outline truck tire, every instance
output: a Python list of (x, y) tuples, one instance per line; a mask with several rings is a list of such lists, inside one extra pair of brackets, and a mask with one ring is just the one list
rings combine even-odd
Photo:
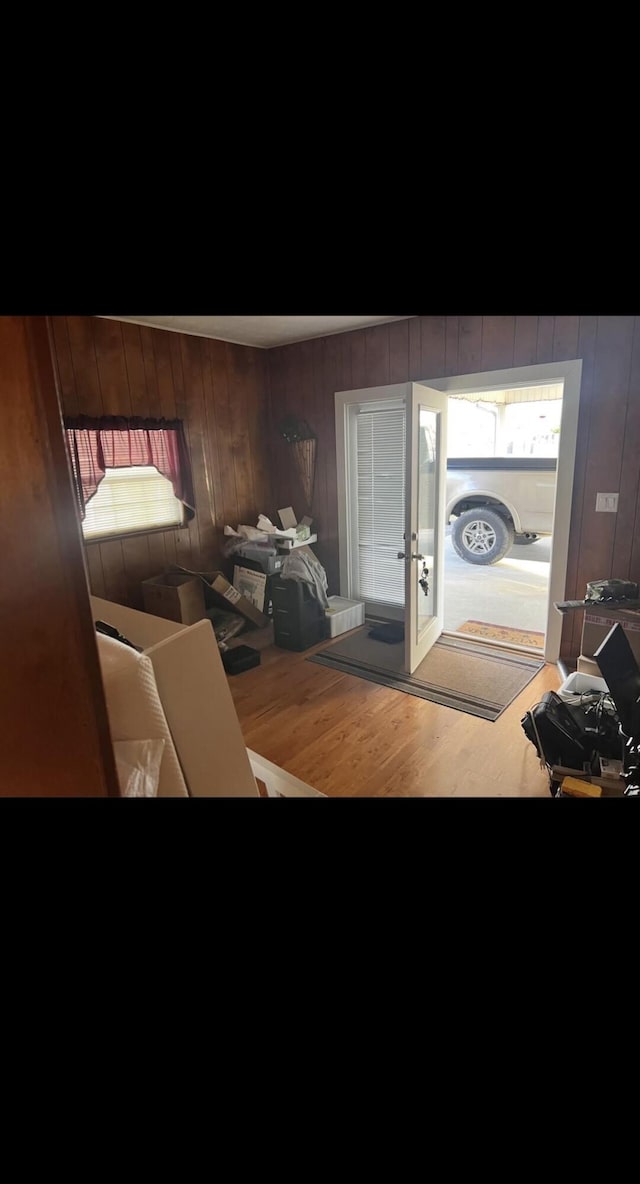
[(456, 553), (467, 562), (476, 565), (492, 565), (500, 561), (509, 550), (514, 540), (514, 530), (512, 524), (508, 522), (497, 512), (487, 507), (476, 507), (463, 512), (454, 522), (451, 531), (451, 539)]
[(529, 545), (538, 540), (539, 536), (534, 533), (523, 533), (514, 535), (514, 545)]

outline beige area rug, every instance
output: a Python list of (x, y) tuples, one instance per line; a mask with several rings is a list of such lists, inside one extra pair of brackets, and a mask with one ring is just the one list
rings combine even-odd
[(368, 638), (368, 625), (329, 645), (306, 660), (494, 722), (544, 665), (543, 660), (471, 641), (446, 637), (437, 642), (413, 675), (403, 673), (404, 643), (388, 644)]
[(465, 622), (457, 628), (456, 632), (463, 633), (494, 641), (535, 648), (544, 651), (545, 633), (496, 625), (480, 621), (470, 620)]

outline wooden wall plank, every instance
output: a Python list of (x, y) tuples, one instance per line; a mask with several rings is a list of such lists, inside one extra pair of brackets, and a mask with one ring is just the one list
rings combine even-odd
[(224, 519), (226, 523), (235, 529), (239, 523), (235, 472), (231, 450), (232, 440), (232, 431), (229, 406), (228, 381), (224, 343), (216, 340), (207, 341), (210, 364), (214, 402), (213, 413), (217, 427), (219, 444), (218, 455), (223, 501)]
[(106, 415), (127, 416), (132, 413), (127, 370), (124, 351), (121, 322), (95, 317), (92, 321), (93, 339), (102, 400), (103, 413)]
[(565, 360), (574, 360), (577, 356), (579, 325), (580, 318), (576, 316), (559, 316), (554, 319), (552, 354), (552, 361)]
[(100, 548), (100, 544), (87, 544), (84, 549), (88, 578), (90, 587), (94, 595), (102, 598), (106, 597), (105, 585)]
[(617, 515), (595, 511), (596, 492), (619, 491), (624, 441), (625, 415), (628, 397), (633, 337), (634, 317), (599, 317), (597, 327), (597, 349), (594, 374), (594, 388), (591, 411), (589, 462), (585, 475), (581, 541), (577, 575), (579, 587), (585, 588), (588, 580), (613, 577), (613, 549)]
[(239, 521), (251, 525), (255, 525), (255, 500), (250, 450), (250, 437), (248, 429), (248, 368), (246, 360), (246, 351), (244, 347), (226, 343), (226, 362), (228, 374), (229, 389), (233, 394), (229, 401), (231, 433), (231, 447), (235, 474)]
[(446, 317), (420, 317), (421, 345), (421, 377), (425, 380), (440, 378), (445, 374), (445, 351)]
[(148, 535), (135, 536), (122, 539), (121, 545), (126, 585), (126, 603), (135, 609), (143, 609), (142, 581), (147, 578), (150, 568)]
[[(146, 393), (145, 414), (162, 417), (166, 414), (162, 409), (162, 403), (159, 391), (159, 382), (156, 363), (155, 343), (159, 342), (162, 336), (152, 329), (145, 326), (138, 326), (143, 359)], [(175, 412), (175, 404), (171, 403)]]
[(118, 538), (98, 544), (100, 551), (106, 599), (122, 604), (128, 604), (128, 582), (121, 542)]
[[(350, 341), (352, 381), (354, 390), (364, 388), (368, 385), (367, 380), (365, 339), (363, 330), (356, 330), (349, 334)], [(327, 341), (329, 339), (325, 338), (321, 340)]]
[(619, 486), (610, 492), (619, 492), (619, 508), (615, 516), (612, 570), (617, 578), (638, 579), (631, 575), (638, 504), (638, 474), (640, 451), (640, 320), (636, 317), (634, 321), (629, 382), (623, 432), (623, 444)]
[[(316, 470), (313, 512), (313, 531), (318, 534), (318, 538), (324, 538), (325, 526), (328, 518), (327, 471), (327, 457), (335, 446), (331, 436), (331, 404), (330, 393), (326, 389), (324, 341), (316, 338), (313, 342), (313, 377), (314, 389), (312, 425), (317, 436)], [(340, 345), (341, 349), (340, 364), (337, 380), (339, 389), (351, 390), (351, 344), (348, 335), (343, 335)], [(324, 547), (321, 553), (325, 553)]]
[[(171, 350), (171, 339), (174, 334), (153, 330), (147, 330), (152, 336), (153, 370), (150, 361), (145, 366), (150, 398), (156, 400), (155, 404), (157, 409), (155, 414), (162, 418), (172, 419), (178, 416)], [(153, 383), (154, 372), (156, 387), (149, 387), (149, 382)]]
[(484, 316), (483, 321), (482, 352), (482, 370), (494, 370), (512, 367), (515, 348), (515, 316)]
[(405, 320), (390, 323), (389, 328), (389, 339), (390, 355), (389, 378), (391, 384), (406, 381), (408, 362), (409, 340), (409, 321)]
[(3, 740), (0, 749), (0, 797), (91, 797), (118, 796), (118, 791), (95, 637), (90, 611), (83, 553), (66, 453), (51, 353), (55, 339), (44, 317), (4, 316), (0, 318), (0, 399), (2, 403), (2, 431), (0, 435), (0, 460), (4, 511), (0, 520), (0, 549), (5, 561), (0, 586), (0, 612), (4, 626), (0, 633), (0, 712)]
[(318, 537), (318, 556), (326, 571), (330, 594), (337, 594), (339, 589), (338, 533), (337, 480), (335, 438), (335, 393), (338, 389), (338, 351), (337, 338), (333, 336), (325, 339), (324, 362), (325, 407), (334, 415), (328, 415), (320, 426), (319, 451), (322, 457), (326, 478), (326, 516), (322, 525), (322, 535)]
[[(96, 417), (105, 414), (97, 367), (92, 325), (93, 318), (74, 316), (69, 316), (67, 320), (68, 338), (75, 378), (77, 413)], [(66, 414), (66, 405), (63, 405)]]
[[(423, 374), (422, 369), (421, 334), (421, 318), (416, 316), (408, 320), (408, 346), (409, 350), (408, 359), (408, 374), (403, 378), (398, 378), (397, 381), (405, 381), (407, 380), (416, 381), (429, 376)], [(400, 372), (398, 367), (396, 373)]]
[(348, 390), (352, 389), (352, 379), (351, 348), (348, 334), (341, 334), (336, 336), (337, 354), (337, 381), (339, 385), (338, 390)]
[(538, 326), (538, 316), (515, 316), (514, 367), (532, 365), (536, 363)]
[[(595, 512), (596, 492), (618, 491), (622, 466), (625, 415), (628, 397), (634, 322), (634, 317), (597, 317), (595, 328), (595, 345), (591, 374), (583, 368), (583, 380), (581, 390), (581, 411), (588, 429), (586, 462), (582, 465), (578, 482), (574, 481), (574, 496), (572, 514), (579, 512), (580, 518), (577, 555), (570, 550), (570, 558), (574, 560), (576, 598), (584, 597), (587, 581), (598, 578), (607, 578), (617, 573), (612, 570), (616, 515)], [(571, 635), (571, 650), (579, 650), (581, 621), (574, 621)], [(582, 446), (579, 423), (578, 450)]]
[[(205, 476), (210, 502), (212, 515), (218, 540), (223, 537), (225, 522), (220, 463), (220, 444), (215, 413), (215, 406), (210, 356), (207, 339), (198, 339), (202, 375), (204, 414), (204, 437), (205, 443), (204, 452)], [(222, 447), (226, 447), (225, 441)]]
[(63, 316), (50, 317), (50, 321), (55, 345), (55, 350), (52, 355), (56, 369), (60, 392), (60, 399), (68, 415), (73, 416), (78, 415), (80, 411), (76, 387), (76, 381), (68, 335), (67, 318)]
[[(298, 346), (299, 364), (298, 405), (297, 414), (309, 424), (310, 428), (317, 433), (315, 422), (314, 350), (312, 341), (303, 342)], [(295, 491), (295, 499), (293, 503), (298, 521), (305, 515), (312, 516), (313, 506), (307, 504), (303, 485), (294, 464), (290, 461), (293, 474), (293, 483), (292, 487)], [(292, 457), (291, 446), (288, 446), (288, 456)], [(316, 453), (319, 447), (316, 443)]]
[[(272, 358), (274, 351), (268, 351), (267, 364), (269, 379), (269, 415), (271, 427), (271, 454), (269, 459), (274, 495), (273, 513), (285, 504), (286, 492), (284, 488), (285, 472), (287, 465), (287, 455), (285, 449), (285, 443), (279, 431), (279, 423), (287, 412), (286, 381), (286, 352), (280, 348)], [(321, 340), (318, 348), (323, 349)]]
[(482, 326), (483, 318), (479, 316), (459, 317), (458, 358), (458, 373), (463, 374), (467, 373), (471, 374), (480, 370), (482, 362)]
[(445, 375), (455, 375), (459, 373), (459, 334), (460, 330), (458, 317), (446, 317), (445, 328)]
[[(187, 408), (182, 365), (181, 335), (172, 332), (168, 334), (173, 387), (175, 398), (175, 413), (184, 423), (186, 441), (190, 453), (190, 426), (187, 419)], [(198, 520), (198, 515), (174, 533), (176, 547), (177, 563), (189, 569), (197, 568), (200, 550)]]
[[(386, 384), (390, 383), (389, 374), (389, 327), (386, 323), (368, 328), (364, 330), (365, 358), (365, 382), (367, 386), (378, 384)], [(336, 357), (338, 357), (340, 346), (336, 338)]]
[(201, 346), (201, 339), (194, 336), (174, 334), (179, 339), (184, 387), (184, 411), (185, 429), (188, 433), (188, 445), (191, 462), (196, 510), (196, 518), (190, 526), (192, 545), (192, 561), (196, 557), (197, 570), (207, 570), (212, 567), (214, 557), (217, 551), (215, 517), (215, 505), (212, 492), (207, 479), (207, 458), (208, 446)]
[(553, 348), (554, 326), (555, 318), (550, 316), (538, 316), (538, 323), (536, 356), (536, 362), (541, 363), (552, 361)]
[(149, 409), (149, 402), (144, 357), (141, 338), (141, 327), (137, 325), (121, 322), (121, 328), (124, 357), (130, 397), (131, 415), (145, 417), (152, 415)]

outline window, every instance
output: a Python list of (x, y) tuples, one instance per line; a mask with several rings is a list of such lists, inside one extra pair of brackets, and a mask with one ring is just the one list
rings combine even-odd
[(195, 515), (191, 470), (183, 425), (180, 420), (79, 416), (65, 419), (66, 437), (74, 485), (86, 540), (182, 526)]
[(108, 536), (182, 525), (184, 521), (184, 506), (175, 496), (171, 483), (152, 466), (134, 466), (107, 469), (97, 491), (86, 506), (85, 517), (82, 526), (85, 539), (93, 539)]

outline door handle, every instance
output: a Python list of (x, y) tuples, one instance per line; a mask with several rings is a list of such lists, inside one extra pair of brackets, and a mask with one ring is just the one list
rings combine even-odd
[(422, 561), (424, 560), (424, 556), (423, 555), (418, 553), (415, 553), (411, 555), (412, 560), (417, 560)]

